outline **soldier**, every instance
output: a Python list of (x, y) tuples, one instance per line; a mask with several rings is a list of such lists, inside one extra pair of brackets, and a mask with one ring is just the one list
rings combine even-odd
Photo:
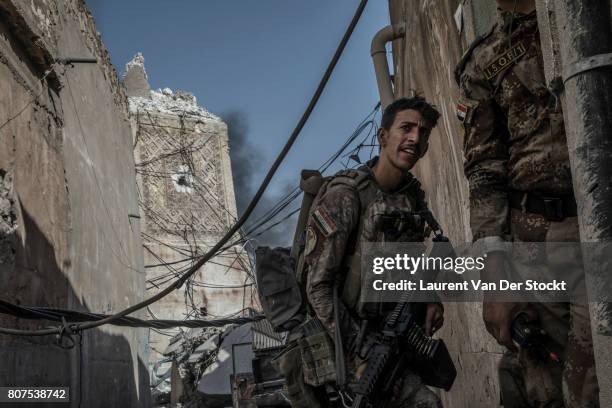
[[(424, 223), (402, 231), (382, 231), (377, 220), (380, 215), (401, 211), (405, 213), (413, 213), (427, 209), (419, 182), (408, 172), (427, 150), (429, 134), (439, 118), (439, 112), (421, 97), (397, 100), (385, 109), (378, 135), (381, 155), (358, 169), (340, 172), (324, 185), (314, 201), (306, 232), (305, 256), (307, 267), (307, 279), (306, 292), (310, 308), (333, 339), (337, 325), (339, 325), (347, 366), (349, 385), (358, 379), (367, 362), (358, 357), (360, 351), (350, 349), (361, 325), (361, 319), (368, 316), (371, 323), (367, 327), (368, 335), (374, 335), (384, 322), (385, 312), (391, 311), (382, 307), (391, 303), (369, 305), (372, 310), (366, 310), (357, 300), (359, 296), (360, 276), (358, 270), (360, 244), (366, 242), (396, 241), (401, 242), (420, 242), (424, 240)], [(400, 383), (396, 384), (391, 406), (402, 407), (441, 407), (439, 398), (423, 384), (418, 374), (408, 370)], [(423, 305), (422, 315), (425, 329), (429, 335), (439, 329), (443, 322), (443, 308), (439, 302)], [(341, 300), (337, 302), (339, 321), (334, 318), (334, 289), (336, 282), (341, 282)], [(350, 262), (350, 269), (345, 267)]]
[[(489, 34), (476, 40), (467, 51), (457, 67), (456, 76), (462, 92), (456, 112), (464, 127), (465, 173), (469, 183), (472, 238), (485, 246), (488, 255), (482, 279), (495, 281), (501, 277), (505, 262), (502, 241), (542, 242), (579, 241), (576, 207), (573, 191), (563, 118), (558, 100), (545, 84), (542, 55), (534, 0), (498, 0), (500, 19)], [(543, 406), (598, 407), (598, 388), (595, 371), (587, 306), (578, 304), (500, 303), (492, 301), (483, 303), (483, 318), (487, 329), (499, 342), (510, 350), (500, 363), (500, 380), (504, 407), (539, 407)], [(518, 312), (526, 311), (557, 339), (557, 347), (564, 352), (564, 366), (557, 366), (533, 360), (524, 349), (518, 352), (511, 338), (511, 325)]]

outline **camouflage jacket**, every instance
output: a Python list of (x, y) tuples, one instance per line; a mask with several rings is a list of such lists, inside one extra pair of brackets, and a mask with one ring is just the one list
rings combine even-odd
[[(335, 325), (333, 310), (333, 291), (335, 281), (345, 283), (347, 267), (346, 258), (362, 242), (422, 242), (424, 238), (424, 224), (418, 225), (407, 231), (380, 231), (380, 215), (397, 211), (414, 212), (426, 209), (423, 192), (420, 188), (420, 184), (409, 172), (400, 187), (393, 193), (383, 192), (375, 181), (371, 168), (376, 163), (375, 159), (358, 169), (339, 173), (321, 189), (314, 202), (307, 227), (305, 252), (307, 268), (306, 294), (312, 309), (333, 338)], [(356, 310), (348, 310), (344, 302), (339, 302), (339, 310), (341, 322), (341, 332), (345, 335), (356, 327)], [(364, 178), (357, 186), (351, 181), (361, 174)]]
[(456, 70), (456, 76), (460, 86), (460, 99), (457, 105), (457, 114), (464, 127), (464, 149), (465, 157), (464, 170), (469, 183), (471, 220), (471, 227), (474, 239), (507, 239), (509, 232), (509, 216), (508, 193), (512, 190), (556, 195), (571, 194), (572, 186), (567, 145), (560, 105), (548, 89), (545, 82), (542, 53), (535, 11), (529, 15), (509, 18), (509, 13), (501, 13), (503, 21), (497, 24), (487, 36), (476, 41), (463, 57)]

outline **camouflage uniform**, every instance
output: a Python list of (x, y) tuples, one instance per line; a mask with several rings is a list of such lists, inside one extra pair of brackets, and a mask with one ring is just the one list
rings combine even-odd
[[(305, 252), (308, 271), (306, 291), (310, 306), (333, 338), (335, 327), (333, 308), (333, 293), (335, 282), (343, 281), (342, 300), (339, 305), (341, 331), (344, 345), (348, 345), (356, 334), (355, 329), (359, 327), (357, 320), (367, 312), (371, 318), (378, 313), (378, 322), (384, 321), (384, 313), (391, 310), (382, 307), (393, 307), (393, 303), (373, 304), (374, 310), (365, 311), (354, 302), (355, 293), (350, 294), (350, 277), (361, 276), (357, 273), (346, 275), (348, 256), (354, 246), (353, 260), (359, 258), (360, 242), (423, 242), (425, 228), (423, 224), (402, 232), (380, 230), (378, 221), (381, 214), (389, 214), (395, 210), (413, 212), (425, 209), (424, 194), (418, 181), (408, 173), (404, 182), (394, 193), (385, 193), (378, 186), (371, 171), (376, 159), (354, 171), (343, 172), (333, 178), (320, 192), (314, 202), (307, 229), (307, 240)], [(401, 381), (399, 396), (390, 402), (392, 407), (441, 407), (440, 398), (425, 386), (418, 375), (407, 370)], [(357, 368), (368, 362), (360, 359), (354, 351), (347, 351), (350, 347), (345, 347), (345, 356), (349, 383), (357, 380)], [(357, 267), (355, 261), (350, 268)], [(376, 332), (377, 327), (373, 327), (371, 331)]]
[[(500, 249), (498, 243), (505, 241), (579, 241), (576, 214), (561, 220), (546, 214), (530, 213), (525, 206), (530, 194), (552, 197), (563, 207), (574, 198), (562, 111), (556, 97), (549, 91), (545, 83), (542, 54), (536, 17), (535, 13), (513, 17), (511, 13), (501, 12), (501, 20), (488, 35), (475, 41), (457, 67), (456, 74), (462, 92), (457, 105), (457, 114), (464, 126), (465, 173), (469, 183), (471, 225), (474, 241), (478, 240), (490, 250)], [(530, 359), (521, 350), (518, 362), (510, 360), (516, 357), (507, 354), (500, 367), (500, 378), (505, 407), (539, 406), (598, 407), (598, 398), (587, 306), (574, 304), (534, 304), (542, 325), (554, 336), (565, 353), (565, 367), (547, 367)], [(516, 197), (522, 197), (522, 210), (516, 208)], [(520, 373), (516, 376), (516, 367), (520, 367)]]

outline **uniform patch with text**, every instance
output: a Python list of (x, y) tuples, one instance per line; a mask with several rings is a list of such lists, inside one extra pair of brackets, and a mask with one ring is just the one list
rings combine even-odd
[(487, 80), (491, 80), (511, 66), (521, 57), (526, 53), (527, 49), (523, 43), (520, 42), (515, 45), (509, 49), (505, 50), (501, 55), (497, 57), (482, 70)]
[(325, 209), (322, 207), (317, 207), (317, 209), (313, 212), (312, 216), (318, 228), (325, 237), (327, 237), (334, 233), (337, 229), (336, 225)]

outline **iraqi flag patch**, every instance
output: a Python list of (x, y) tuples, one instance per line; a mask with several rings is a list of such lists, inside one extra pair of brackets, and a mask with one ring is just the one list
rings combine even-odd
[(461, 97), (457, 103), (456, 108), (456, 114), (459, 120), (460, 121), (465, 124), (470, 124), (475, 110), (479, 106), (479, 101), (470, 99), (469, 98)]
[(336, 225), (325, 209), (320, 206), (315, 209), (312, 215), (313, 218), (317, 227), (323, 235), (323, 236), (327, 237), (334, 233), (337, 229)]
[(469, 109), (466, 105), (459, 102), (458, 104), (457, 102), (456, 112), (458, 119), (463, 123), (467, 115)]

